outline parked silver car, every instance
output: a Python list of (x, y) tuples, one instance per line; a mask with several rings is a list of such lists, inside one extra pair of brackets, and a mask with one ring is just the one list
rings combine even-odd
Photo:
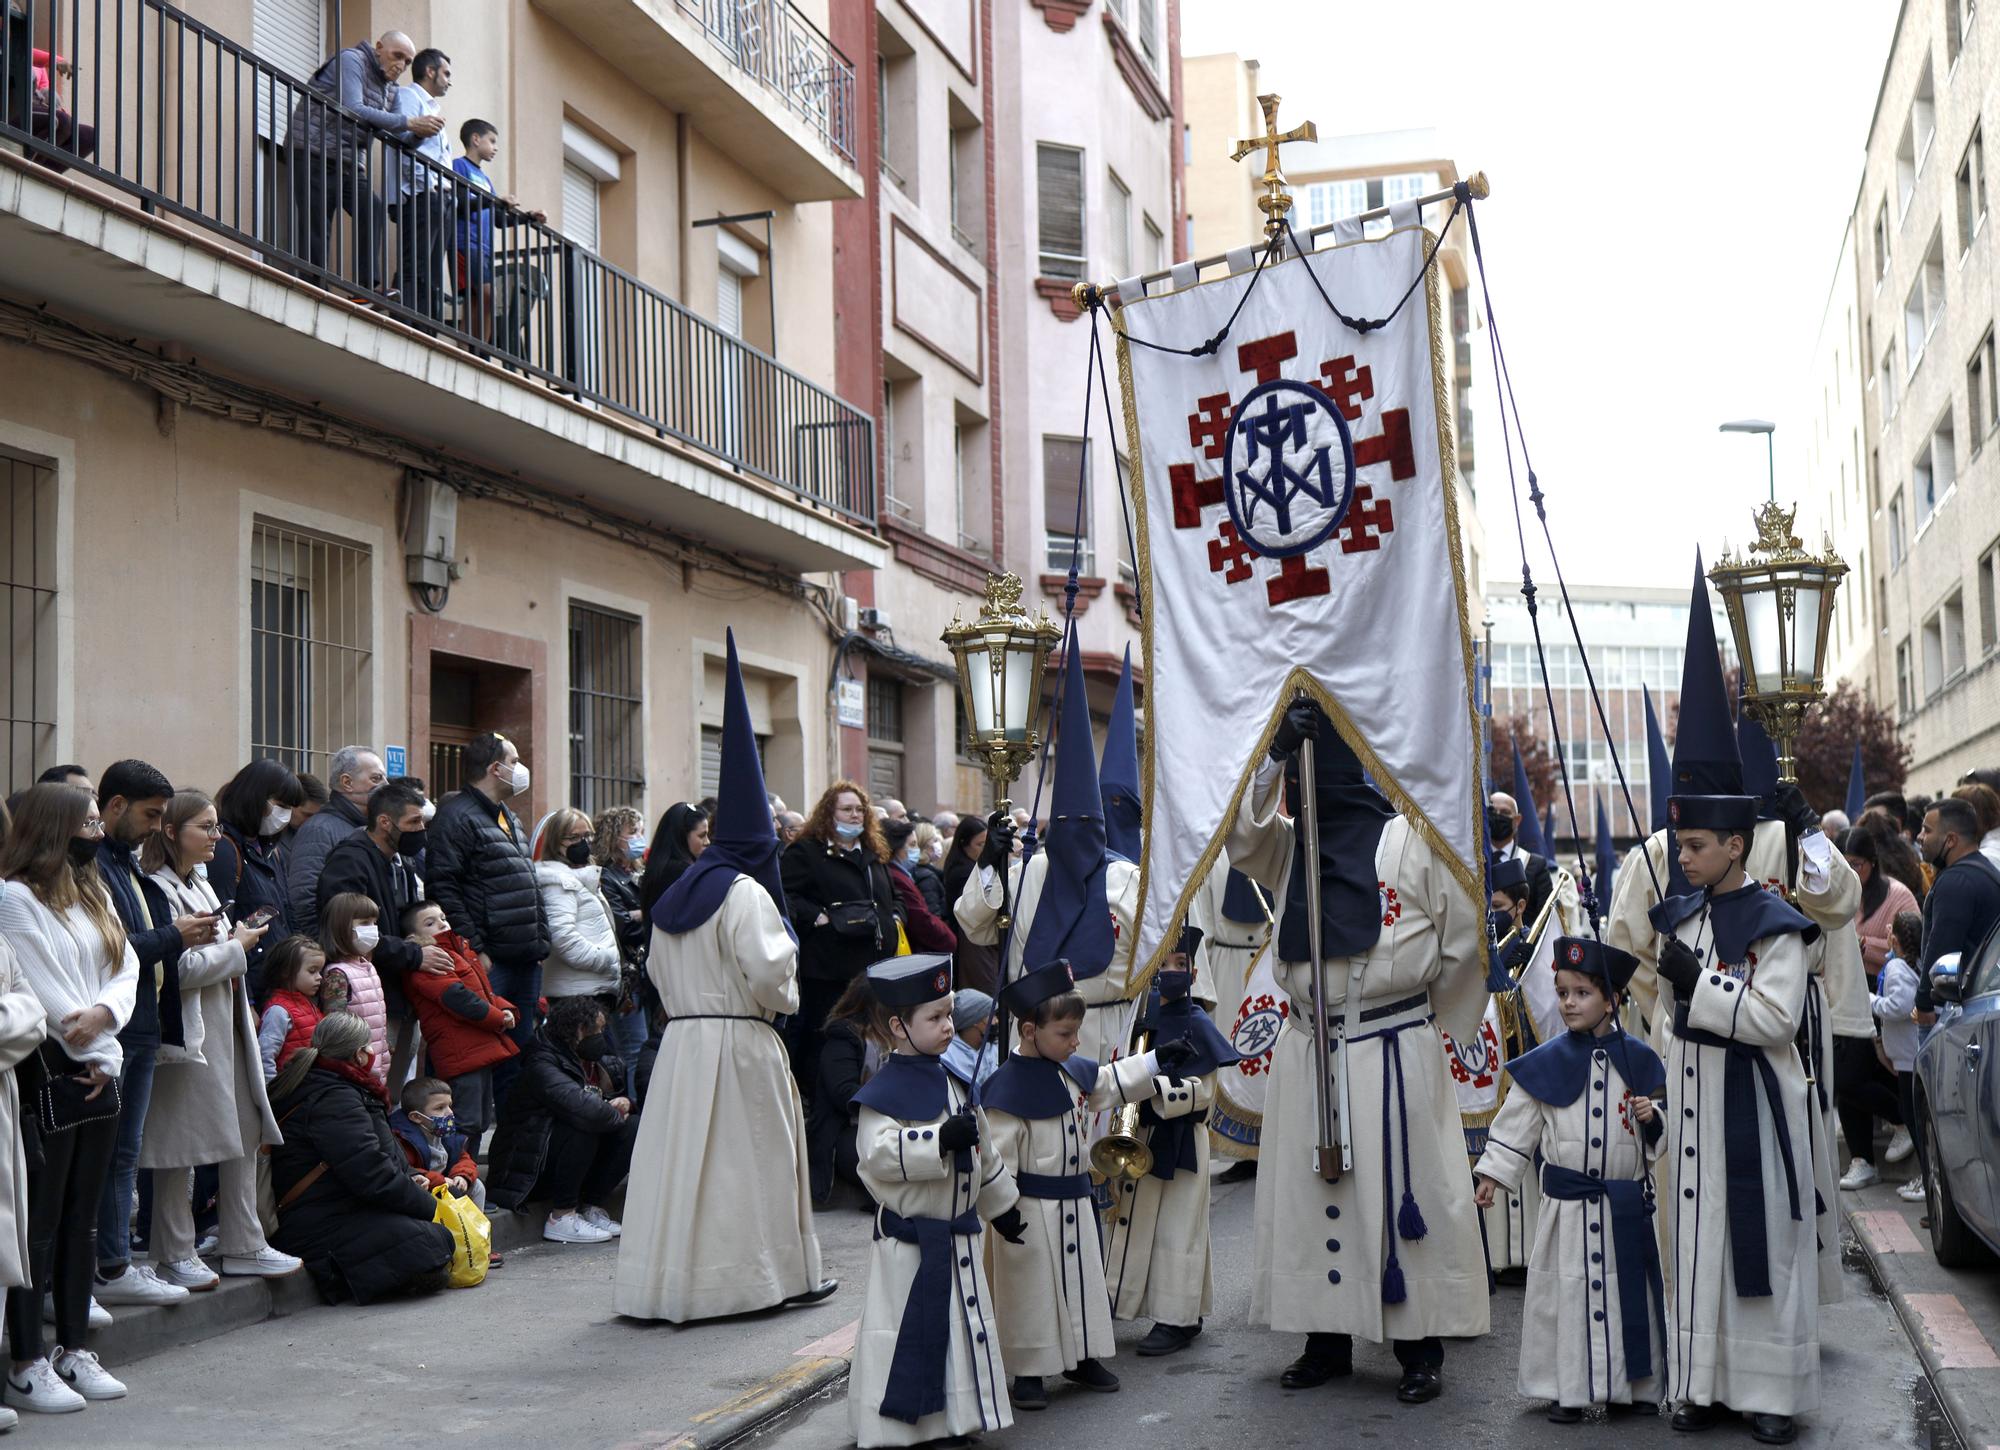
[(1989, 933), (1964, 963), (1956, 953), (1943, 955), (1932, 969), (1931, 988), (1939, 1019), (1919, 1047), (1915, 1070), (1915, 1104), (1927, 1136), (1925, 1178), (1930, 1238), (1937, 1262), (1950, 1268), (1986, 1263), (2000, 1250), (2000, 927)]

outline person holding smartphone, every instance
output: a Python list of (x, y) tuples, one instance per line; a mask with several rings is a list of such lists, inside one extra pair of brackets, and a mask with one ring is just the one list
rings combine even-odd
[(266, 952), (299, 927), (288, 912), (285, 884), (287, 863), (280, 843), (307, 795), (297, 776), (281, 762), (265, 759), (244, 766), (217, 794), (215, 801), (220, 831), (206, 877), (218, 900), (235, 920), (266, 927), (264, 935), (248, 949), (246, 983), (252, 999), (261, 1002), (269, 993), (263, 971)]

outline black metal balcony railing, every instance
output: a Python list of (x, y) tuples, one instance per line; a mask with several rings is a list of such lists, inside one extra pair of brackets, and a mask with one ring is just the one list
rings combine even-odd
[(785, 0), (675, 0), (678, 9), (699, 20), (707, 34), (811, 127), (823, 142), (853, 163), (854, 66), (815, 25)]
[[(212, 28), (157, 0), (18, 0), (0, 37), (0, 135), (52, 170), (74, 170), (137, 197), (143, 208), (191, 222), (323, 287), (364, 300), (393, 316), (621, 415), (866, 526), (875, 523), (873, 419), (448, 167), (440, 166)], [(31, 48), (60, 53), (71, 68), (36, 67)]]

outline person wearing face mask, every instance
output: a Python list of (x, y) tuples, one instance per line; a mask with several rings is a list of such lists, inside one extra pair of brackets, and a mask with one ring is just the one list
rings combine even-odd
[(537, 826), (535, 871), (550, 932), (550, 952), (543, 965), (543, 993), (551, 1002), (571, 995), (597, 998), (607, 1011), (615, 1011), (621, 976), (620, 951), (610, 909), (601, 891), (602, 867), (592, 860), (595, 838), (591, 819), (579, 809), (564, 808), (546, 815)]
[(874, 962), (895, 954), (897, 946), (897, 896), (888, 866), (890, 851), (866, 790), (851, 780), (839, 780), (830, 785), (816, 803), (799, 838), (783, 851), (782, 886), (799, 945), (800, 1006), (787, 1031), (794, 1072), (803, 1092), (810, 1094), (814, 1085), (822, 1024), (849, 982)]
[[(497, 993), (520, 1006), (520, 1019), (510, 1033), (524, 1050), (538, 1018), (537, 1002), (543, 996), (542, 965), (550, 950), (548, 923), (535, 871), (530, 836), (512, 807), (528, 803), (532, 775), (511, 740), (490, 732), (475, 737), (465, 746), (463, 765), (466, 787), (442, 802), (428, 830), (429, 895), (443, 907), (451, 923), (476, 951)], [(503, 1102), (520, 1065), (518, 1058), (495, 1066), (495, 1098)]]
[[(393, 1093), (404, 1080), (417, 1048), (416, 1020), (405, 984), (409, 973), (422, 972), (446, 978), (456, 970), (448, 953), (434, 945), (425, 945), (400, 934), (400, 925), (409, 906), (424, 899), (424, 886), (413, 864), (427, 842), (421, 791), (409, 784), (394, 782), (379, 787), (368, 799), (366, 829), (354, 832), (328, 853), (316, 887), (323, 938), (330, 939), (326, 914), (336, 896), (355, 894), (373, 903), (376, 938), (366, 952), (380, 987), (386, 1050), (377, 1066), (387, 1089)], [(328, 947), (329, 965), (339, 965), (341, 957)]]
[(311, 1045), (299, 1051), (271, 1085), (272, 1107), (284, 1126), (284, 1138), (272, 1153), (272, 1182), (279, 1224), (273, 1243), (301, 1259), (327, 1301), (369, 1303), (400, 1295), (434, 1292), (445, 1287), (454, 1244), (450, 1228), (433, 1221), (437, 1206), (424, 1176), (408, 1167), (376, 1088), (370, 1027), (351, 1012), (334, 1012), (315, 1028)]
[(390, 1102), (388, 1063), (387, 1017), (380, 975), (370, 958), (381, 942), (377, 908), (369, 898), (358, 893), (339, 893), (330, 898), (323, 908), (321, 944), (326, 960), (318, 1002), (328, 1014), (348, 1012), (367, 1022), (371, 1035), (367, 1072), (385, 1106)]
[(221, 833), (204, 873), (220, 907), (232, 921), (247, 921), (262, 916), (267, 928), (262, 937), (248, 948), (246, 983), (253, 998), (261, 1001), (267, 992), (262, 977), (268, 949), (296, 930), (285, 880), (286, 847), (282, 844), (288, 832), (296, 842), (297, 814), (309, 795), (299, 778), (280, 761), (265, 759), (246, 764), (216, 793), (215, 806)]
[(635, 1089), (639, 1063), (649, 1032), (649, 1013), (656, 1000), (645, 977), (644, 966), (652, 928), (641, 905), (639, 872), (647, 847), (642, 818), (636, 808), (620, 806), (601, 811), (593, 821), (593, 860), (601, 867), (600, 886), (619, 946), (620, 978), (610, 1029), (613, 1040), (632, 1077), (627, 1084), (628, 1091)]
[(373, 792), (388, 782), (382, 758), (364, 745), (350, 745), (333, 752), (326, 775), (330, 791), (328, 803), (301, 826), (284, 852), (283, 866), (288, 905), (289, 930), (315, 936), (319, 931), (317, 882), (329, 852), (358, 828), (366, 827), (366, 805)]
[(624, 1067), (610, 1048), (603, 1005), (590, 995), (557, 998), (523, 1055), (517, 1083), (501, 1107), (500, 1122), (489, 1153), (488, 1196), (492, 1204), (517, 1211), (528, 1202), (547, 1201), (551, 1206), (541, 1234), (545, 1241), (574, 1244), (604, 1243), (619, 1237), (623, 1229), (603, 1208), (629, 1171), (638, 1122), (634, 1101), (623, 1094)]
[(1550, 862), (1522, 847), (1517, 839), (1519, 808), (1513, 797), (1505, 792), (1494, 792), (1488, 797), (1487, 826), (1492, 848), (1492, 864), (1518, 860), (1526, 870), (1529, 890), (1528, 919), (1537, 919), (1554, 888)]
[(1924, 929), (1915, 1008), (1917, 1023), (1928, 1026), (1937, 1020), (1930, 990), (1930, 971), (1940, 957), (1950, 953), (1970, 954), (2000, 917), (2000, 872), (1979, 852), (1982, 835), (1977, 814), (1967, 801), (1948, 797), (1927, 807), (1917, 844), (1924, 861), (1937, 872), (1922, 907)]
[(931, 913), (950, 925), (949, 902), (941, 869), (946, 839), (931, 822), (918, 822), (905, 852), (915, 852), (908, 856), (909, 872)]
[(914, 878), (914, 870), (920, 859), (920, 850), (913, 838), (917, 827), (908, 820), (887, 819), (881, 824), (890, 852), (890, 879), (897, 896), (900, 916), (911, 951), (953, 953), (958, 939), (951, 927), (931, 910)]

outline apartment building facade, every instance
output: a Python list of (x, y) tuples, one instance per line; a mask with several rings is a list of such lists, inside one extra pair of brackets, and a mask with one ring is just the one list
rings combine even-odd
[(1852, 571), (1839, 595), (1829, 630), (1825, 670), (1828, 681), (1850, 680), (1875, 699), (1875, 648), (1878, 635), (1871, 565), (1871, 526), (1864, 444), (1864, 371), (1861, 344), (1861, 316), (1855, 270), (1854, 227), (1845, 229), (1815, 344), (1807, 386), (1811, 418), (1803, 450), (1804, 477), (1797, 532), (1816, 549), (1827, 540)]
[(1988, 217), (1988, 166), (1983, 107), (2000, 73), (2000, 41), (1992, 19), (1966, 0), (1931, 0), (1902, 7), (1870, 126), (1863, 175), (1852, 220), (1860, 334), (1869, 546), (1866, 570), (1847, 585), (1871, 593), (1873, 697), (1894, 708), (1912, 752), (1911, 784), (1931, 792), (1950, 787), (1965, 770), (2000, 761), (2000, 487), (1993, 433), (2000, 416), (2000, 363), (1995, 359), (1995, 249)]
[[(189, 0), (188, 5), (22, 2), (0, 61), (0, 475), (7, 483), (8, 789), (53, 762), (145, 755), (178, 781), (212, 788), (257, 754), (319, 772), (335, 747), (365, 741), (444, 792), (471, 733), (498, 728), (516, 739), (535, 779), (525, 810), (634, 803), (651, 815), (713, 782), (724, 627), (735, 627), (772, 788), (794, 800), (819, 789), (839, 762), (827, 701), (847, 573), (884, 567), (870, 405), (837, 396), (832, 204), (861, 196), (854, 61), (828, 37), (824, 0), (492, 0)], [(455, 155), (460, 122), (478, 116), (500, 129), (493, 187), (547, 218), (495, 212), (449, 170), (411, 159), (303, 89), (324, 55), (395, 27), (451, 55), (455, 84), (441, 104)], [(58, 51), (55, 109), (96, 133), (90, 150), (32, 98), (29, 46)], [(437, 229), (443, 281), (420, 285), (424, 229)], [(483, 292), (475, 238), (491, 221)]]

